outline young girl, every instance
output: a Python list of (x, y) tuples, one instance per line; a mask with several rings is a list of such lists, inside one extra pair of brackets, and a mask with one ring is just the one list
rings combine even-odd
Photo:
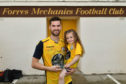
[(64, 65), (65, 69), (62, 70), (59, 77), (59, 84), (64, 84), (64, 79), (66, 75), (66, 73), (69, 69), (74, 68), (75, 69), (76, 68), (79, 61), (79, 59), (83, 52), (82, 45), (79, 38), (77, 34), (74, 30), (71, 29), (67, 31), (64, 33), (65, 44), (67, 48), (67, 54), (65, 58), (66, 62), (65, 67)]

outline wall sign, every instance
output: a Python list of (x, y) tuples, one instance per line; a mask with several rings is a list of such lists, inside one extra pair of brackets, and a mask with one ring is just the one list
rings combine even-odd
[(56, 16), (72, 16), (87, 17), (126, 17), (126, 6), (0, 6), (0, 17), (41, 17)]

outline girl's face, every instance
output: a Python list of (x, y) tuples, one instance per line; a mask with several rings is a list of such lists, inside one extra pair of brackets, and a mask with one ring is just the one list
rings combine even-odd
[(75, 40), (75, 39), (72, 32), (71, 32), (67, 34), (66, 35), (66, 39), (69, 44), (73, 44)]

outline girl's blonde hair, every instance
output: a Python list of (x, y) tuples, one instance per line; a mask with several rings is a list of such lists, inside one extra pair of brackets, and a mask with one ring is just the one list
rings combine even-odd
[(69, 45), (68, 44), (66, 36), (67, 34), (72, 32), (73, 35), (75, 40), (75, 48), (76, 46), (77, 41), (81, 46), (82, 47), (82, 51), (83, 51), (83, 47), (79, 37), (76, 31), (72, 29), (65, 31), (64, 36), (64, 38), (65, 46)]

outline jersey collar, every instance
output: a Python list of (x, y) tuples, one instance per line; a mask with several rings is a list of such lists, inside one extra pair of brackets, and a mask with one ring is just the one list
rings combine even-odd
[(60, 37), (58, 42), (57, 42), (51, 39), (51, 37), (49, 37), (50, 40), (57, 44), (59, 43), (60, 39)]

